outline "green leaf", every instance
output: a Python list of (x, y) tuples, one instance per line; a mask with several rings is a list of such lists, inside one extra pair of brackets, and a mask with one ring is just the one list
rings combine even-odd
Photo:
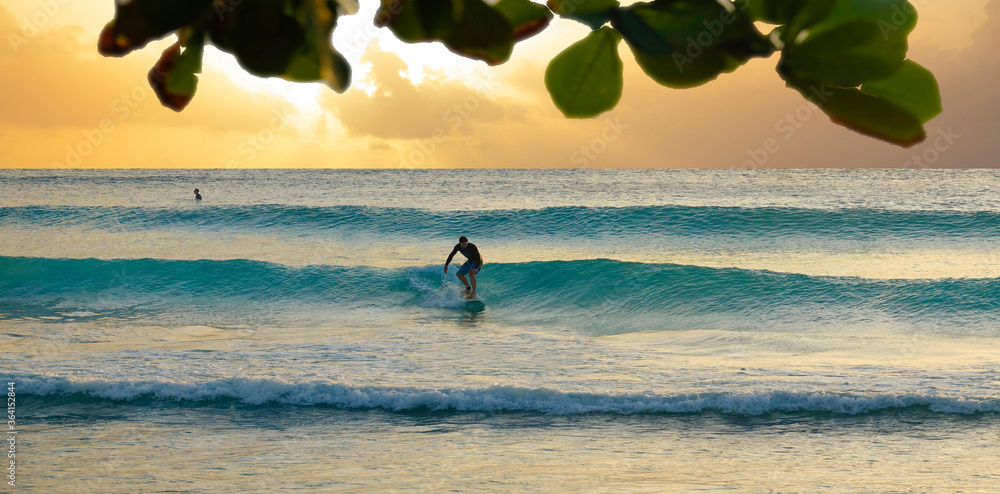
[(199, 30), (196, 35), (192, 36), (186, 46), (175, 59), (173, 67), (165, 81), (166, 89), (172, 93), (193, 96), (197, 88), (198, 78), (196, 74), (201, 73), (204, 48), (204, 32)]
[(684, 0), (686, 1), (642, 3), (619, 9), (612, 24), (623, 36), (643, 71), (660, 84), (675, 88), (686, 88), (701, 85), (714, 79), (722, 73), (733, 71), (752, 57), (769, 55), (774, 52), (770, 41), (756, 29), (749, 17), (738, 11), (731, 12), (714, 0)]
[(611, 20), (611, 16), (619, 6), (619, 0), (548, 0), (547, 5), (555, 14), (583, 23), (596, 30)]
[[(383, 0), (376, 18), (376, 25), (389, 27), (400, 40), (411, 43), (418, 42), (442, 41), (449, 50), (466, 57), (485, 61), (492, 65), (502, 63), (509, 59), (515, 42), (514, 27), (500, 11), (481, 0)], [(524, 9), (511, 5), (510, 13), (523, 13)]]
[[(922, 125), (941, 112), (939, 90), (932, 74), (915, 63), (906, 62), (907, 38), (917, 22), (916, 11), (907, 0), (815, 0), (805, 4), (787, 29), (784, 40), (787, 44), (777, 70), (787, 82), (808, 98), (821, 94), (818, 103), (833, 121), (859, 132), (907, 147), (922, 141), (927, 136)], [(819, 87), (824, 88), (820, 93), (814, 90)]]
[(350, 86), (351, 69), (346, 59), (333, 48), (330, 39), (337, 20), (337, 8), (324, 0), (306, 0), (295, 14), (298, 21), (306, 26), (306, 40), (292, 56), (282, 76), (287, 80), (298, 82), (309, 82), (322, 81), (337, 92), (344, 92)]
[(376, 25), (380, 27), (388, 27), (399, 39), (409, 43), (427, 41), (440, 40), (450, 35), (463, 16), (463, 0), (382, 0), (379, 9), (376, 14)]
[(231, 7), (210, 27), (210, 36), (212, 43), (224, 51), (232, 53), (243, 68), (253, 74), (260, 76), (282, 76), (296, 53), (302, 51), (308, 35), (307, 29), (293, 16), (288, 15), (285, 10), (286, 2), (282, 0), (242, 0), (242, 2)]
[(212, 15), (213, 0), (133, 0), (129, 2), (115, 2), (115, 18), (106, 25), (99, 36), (98, 51), (105, 56), (122, 56), (143, 47), (152, 40), (159, 39), (179, 29)]
[(621, 8), (615, 18), (612, 25), (623, 37), (629, 46), (649, 54), (659, 56), (670, 55), (683, 48), (684, 42), (683, 35), (670, 28), (680, 28), (680, 22), (672, 22), (668, 19), (664, 23), (657, 19), (641, 15), (644, 11), (639, 7)]
[(547, 5), (553, 12), (561, 16), (568, 16), (584, 14), (594, 14), (603, 13), (619, 7), (619, 0), (548, 0)]
[(492, 66), (507, 61), (512, 53), (515, 42), (513, 27), (501, 13), (481, 0), (463, 0), (462, 7), (463, 14), (462, 18), (448, 37), (444, 39), (444, 43), (451, 51), (467, 57), (484, 61)]
[(787, 30), (783, 40), (786, 44), (781, 61), (781, 71), (794, 73), (797, 78), (823, 81), (839, 87), (856, 87), (867, 81), (888, 77), (899, 69), (905, 59), (908, 46), (907, 37), (916, 24), (916, 11), (907, 0), (815, 0), (804, 5)]
[(350, 67), (345, 58), (334, 49), (331, 43), (331, 36), (337, 20), (337, 5), (325, 0), (243, 0), (238, 4), (229, 6), (220, 19), (211, 26), (210, 33), (213, 44), (225, 51), (232, 53), (245, 70), (259, 76), (274, 76), (297, 82), (323, 82), (336, 91), (343, 93), (350, 85)]
[(920, 120), (904, 108), (887, 98), (865, 93), (858, 89), (829, 87), (820, 82), (790, 79), (787, 84), (818, 105), (830, 117), (833, 122), (863, 134), (878, 138), (905, 147), (910, 147), (922, 141), (927, 137)]
[(757, 21), (760, 21), (772, 24), (785, 25), (790, 23), (800, 11), (805, 3), (801, 0), (742, 0), (742, 4), (750, 17)]
[(822, 107), (834, 122), (845, 126), (863, 134), (889, 141), (904, 147), (910, 147), (922, 141), (927, 137), (920, 121), (903, 109), (886, 100), (866, 94), (856, 89), (836, 88), (830, 101)]
[(640, 67), (648, 76), (658, 83), (664, 86), (677, 89), (682, 89), (700, 86), (717, 78), (720, 74), (731, 72), (741, 65), (732, 63), (726, 57), (715, 52), (706, 52), (696, 58), (692, 58), (680, 53), (669, 56), (657, 56), (633, 49), (633, 54)]
[(841, 87), (857, 87), (865, 81), (887, 77), (897, 71), (905, 58), (907, 49), (906, 37), (892, 37), (884, 39), (877, 25), (867, 22), (857, 21), (844, 24), (832, 29), (810, 37), (800, 45), (793, 45), (786, 48), (782, 63), (794, 69), (801, 77), (822, 80)]
[(543, 6), (527, 0), (502, 0), (492, 7), (499, 12), (508, 22), (513, 30), (513, 37), (518, 40), (524, 39), (538, 33), (547, 27), (553, 16), (550, 10)]
[(819, 104), (833, 121), (859, 132), (907, 147), (922, 141), (927, 135), (921, 125), (940, 112), (940, 97), (934, 77), (917, 66), (904, 64), (908, 45), (907, 38), (917, 22), (916, 11), (907, 0), (813, 0), (803, 6), (787, 28), (783, 40), (786, 44), (778, 69), (783, 78), (808, 98), (813, 95), (804, 89), (829, 86)]
[[(294, 82), (316, 82), (321, 81), (338, 93), (342, 93), (348, 89), (351, 81), (351, 68), (349, 62), (340, 53), (330, 49), (325, 49), (319, 52), (311, 50), (301, 52), (294, 55), (285, 71), (281, 76), (283, 79)], [(324, 56), (327, 60), (325, 63), (322, 59)]]
[(197, 74), (201, 72), (202, 60), (205, 37), (204, 31), (197, 29), (188, 29), (180, 36), (186, 41), (179, 41), (165, 50), (158, 61), (149, 72), (148, 79), (150, 84), (162, 105), (178, 112), (182, 111), (190, 102), (194, 96), (197, 89), (198, 79)]
[(804, 10), (809, 16), (805, 25), (814, 35), (847, 23), (862, 21), (877, 25), (883, 31), (883, 37), (898, 36), (906, 37), (914, 28), (917, 22), (917, 11), (907, 0), (820, 0), (809, 2)]
[(922, 123), (926, 123), (938, 115), (943, 111), (939, 87), (935, 77), (932, 73), (912, 60), (907, 60), (896, 73), (886, 78), (867, 82), (861, 86), (861, 91), (867, 94), (875, 96), (892, 103), (908, 112)]
[(794, 18), (787, 24), (786, 37), (783, 41), (787, 45), (794, 43), (798, 36), (804, 30), (824, 20), (830, 13), (833, 10), (835, 3), (841, 0), (809, 0), (803, 2)]
[(555, 104), (566, 117), (573, 118), (589, 118), (614, 108), (620, 100), (623, 89), (623, 64), (618, 52), (618, 45), (622, 38), (618, 32), (608, 27), (604, 27), (590, 33), (586, 38), (573, 44), (554, 58), (548, 66), (545, 75), (545, 84)]

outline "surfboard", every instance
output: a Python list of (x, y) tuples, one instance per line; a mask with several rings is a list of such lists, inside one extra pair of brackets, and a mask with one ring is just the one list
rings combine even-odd
[(467, 291), (463, 290), (459, 292), (461, 296), (464, 300), (464, 304), (466, 308), (480, 309), (486, 306), (483, 300), (477, 297), (472, 297)]
[(483, 312), (485, 309), (485, 304), (482, 300), (477, 298), (478, 299), (466, 299), (462, 305), (462, 310), (469, 313), (474, 313), (472, 314)]

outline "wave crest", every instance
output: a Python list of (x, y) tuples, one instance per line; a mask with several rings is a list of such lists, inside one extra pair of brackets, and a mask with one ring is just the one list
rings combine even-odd
[(1000, 413), (1000, 399), (909, 394), (871, 394), (799, 393), (772, 390), (750, 393), (719, 392), (690, 394), (571, 392), (547, 389), (509, 386), (493, 386), (482, 388), (433, 388), (357, 386), (328, 382), (296, 383), (272, 379), (231, 378), (189, 383), (142, 381), (75, 380), (62, 377), (35, 377), (17, 380), (19, 393), (43, 398), (55, 396), (83, 399), (99, 399), (128, 402), (148, 399), (184, 403), (199, 403), (234, 400), (249, 406), (274, 404), (304, 406), (322, 405), (345, 409), (380, 409), (396, 412), (427, 410), (463, 412), (531, 412), (556, 415), (601, 413), (625, 415), (666, 413), (671, 414), (718, 413), (751, 416), (788, 412), (825, 413), (857, 415), (897, 409), (920, 408), (943, 414)]
[[(876, 280), (845, 277), (819, 277), (743, 269), (636, 263), (599, 260), (488, 264), (483, 268), (481, 294), (494, 315), (519, 324), (567, 323), (607, 333), (669, 329), (740, 329), (751, 325), (778, 321), (817, 324), (828, 322), (850, 323), (855, 318), (988, 327), (997, 322), (1000, 311), (1000, 279)], [(221, 306), (270, 312), (300, 307), (382, 308), (393, 311), (409, 307), (450, 309), (460, 306), (455, 279), (436, 266), (389, 269), (362, 267), (312, 266), (297, 268), (247, 260), (207, 261), (52, 259), (0, 257), (0, 312), (87, 311), (120, 300), (122, 310), (186, 312)]]

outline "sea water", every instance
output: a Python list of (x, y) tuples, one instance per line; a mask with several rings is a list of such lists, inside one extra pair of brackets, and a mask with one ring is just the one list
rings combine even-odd
[[(0, 172), (0, 377), (11, 386), (8, 430), (17, 492), (1000, 492), (1000, 174), (994, 171), (874, 170), (767, 171), (713, 170), (4, 170)], [(443, 262), (461, 234), (478, 246), (487, 262), (478, 280), (484, 306), (465, 304), (453, 265), (446, 275)]]

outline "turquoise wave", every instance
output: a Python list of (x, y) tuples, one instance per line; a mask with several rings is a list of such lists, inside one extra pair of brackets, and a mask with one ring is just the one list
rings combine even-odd
[(176, 229), (243, 232), (267, 231), (272, 232), (395, 235), (433, 238), (456, 231), (466, 231), (470, 225), (494, 238), (569, 237), (605, 237), (662, 235), (700, 238), (708, 235), (752, 237), (818, 236), (849, 240), (899, 238), (993, 238), (1000, 234), (1000, 212), (929, 211), (902, 211), (871, 209), (736, 208), (724, 207), (649, 206), (645, 207), (557, 207), (538, 209), (479, 211), (441, 211), (407, 208), (388, 208), (353, 206), (309, 207), (274, 205), (241, 206), (162, 208), (134, 207), (67, 207), (41, 206), (0, 208), (0, 226), (21, 228), (48, 227), (130, 230)]
[[(903, 320), (912, 323), (996, 327), (1000, 319), (1000, 279), (888, 280), (812, 276), (730, 268), (724, 269), (682, 265), (632, 263), (607, 260), (586, 260), (500, 264), (487, 264), (480, 274), (481, 294), (492, 317), (523, 324), (566, 324), (607, 332), (700, 328), (735, 329), (784, 321), (810, 325), (870, 320)], [(447, 276), (439, 266), (386, 269), (366, 267), (313, 266), (293, 267), (247, 260), (211, 261), (61, 259), (0, 257), (0, 312), (14, 316), (57, 310), (89, 310), (97, 304), (120, 303), (120, 310), (175, 313), (229, 310), (257, 310), (268, 312), (316, 307), (379, 308), (390, 311), (453, 309), (463, 307), (453, 269)]]

